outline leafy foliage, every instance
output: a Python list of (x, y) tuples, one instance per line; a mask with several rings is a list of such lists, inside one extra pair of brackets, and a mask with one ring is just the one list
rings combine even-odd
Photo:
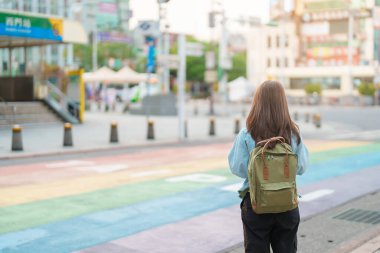
[(372, 83), (366, 83), (365, 82), (361, 83), (358, 87), (358, 92), (362, 95), (369, 96), (373, 96), (375, 94), (376, 90), (375, 85)]
[(310, 94), (317, 93), (319, 95), (321, 95), (322, 91), (322, 88), (320, 84), (314, 84), (310, 83), (312, 84), (307, 84), (304, 89), (306, 93), (310, 95)]
[(232, 57), (232, 61), (233, 65), (232, 68), (228, 73), (228, 80), (230, 81), (242, 76), (242, 77), (246, 77), (246, 60), (247, 62), (246, 56), (246, 52), (239, 52), (241, 53), (237, 53)]

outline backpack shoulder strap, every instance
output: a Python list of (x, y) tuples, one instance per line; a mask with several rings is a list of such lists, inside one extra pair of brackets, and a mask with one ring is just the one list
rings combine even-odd
[(263, 172), (263, 176), (264, 180), (268, 180), (269, 178), (269, 170), (265, 160), (264, 154), (267, 148), (268, 144), (274, 141), (278, 141), (285, 147), (286, 153), (286, 157), (284, 167), (284, 171), (285, 177), (289, 177), (289, 154), (288, 150), (285, 145), (285, 140), (283, 137), (279, 136), (275, 137), (273, 137), (269, 139), (264, 140), (257, 143), (259, 145), (264, 145), (261, 151), (261, 156), (264, 166)]

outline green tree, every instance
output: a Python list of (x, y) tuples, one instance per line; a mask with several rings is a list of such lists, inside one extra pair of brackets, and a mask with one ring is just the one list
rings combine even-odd
[[(137, 54), (136, 50), (133, 49), (133, 47), (125, 43), (98, 43), (98, 56), (97, 58), (98, 62), (98, 66), (107, 65), (110, 58), (113, 58), (117, 60), (121, 61), (125, 59), (135, 59)], [(79, 61), (81, 66), (87, 71), (92, 70), (92, 45), (74, 45), (74, 54), (75, 58)]]
[(204, 81), (205, 64), (205, 60), (204, 56), (198, 57), (188, 56), (186, 59), (186, 76), (188, 81), (192, 81), (197, 82), (195, 81), (202, 82)]
[(246, 60), (247, 62), (246, 56), (246, 52), (238, 52), (240, 53), (236, 53), (232, 58), (232, 68), (229, 72), (228, 70), (228, 81), (231, 81), (239, 77), (246, 77)]

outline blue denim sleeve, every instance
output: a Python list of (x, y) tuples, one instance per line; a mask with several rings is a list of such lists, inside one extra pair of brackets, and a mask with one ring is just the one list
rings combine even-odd
[(248, 176), (248, 172), (249, 150), (246, 142), (245, 140), (246, 134), (246, 130), (242, 129), (239, 133), (235, 139), (233, 146), (228, 156), (228, 160), (230, 169), (233, 174), (239, 177), (243, 178), (247, 178)]
[(297, 169), (297, 175), (302, 175), (308, 169), (309, 165), (309, 153), (307, 148), (304, 143), (301, 134), (300, 137), (301, 139), (299, 144), (297, 144), (297, 142), (296, 138), (293, 138), (292, 143), (293, 151), (297, 154), (298, 158)]

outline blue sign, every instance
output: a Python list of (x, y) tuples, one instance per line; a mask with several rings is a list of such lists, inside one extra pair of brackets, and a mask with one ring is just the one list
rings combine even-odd
[(156, 62), (156, 39), (153, 37), (148, 36), (147, 38), (146, 36), (146, 42), (148, 47), (147, 54), (147, 63), (146, 65), (147, 73), (153, 73), (155, 72)]

